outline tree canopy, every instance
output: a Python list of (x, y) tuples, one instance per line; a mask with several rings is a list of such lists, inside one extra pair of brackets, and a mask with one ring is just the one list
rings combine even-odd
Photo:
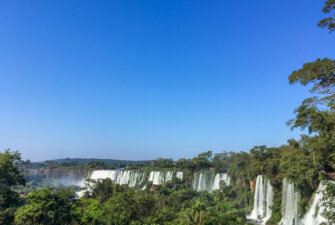
[(335, 8), (335, 0), (326, 0), (322, 11), (328, 14), (333, 13), (332, 16), (323, 19), (318, 23), (318, 27), (319, 26), (323, 28), (328, 28), (329, 32), (331, 32), (335, 30), (335, 12), (334, 14)]

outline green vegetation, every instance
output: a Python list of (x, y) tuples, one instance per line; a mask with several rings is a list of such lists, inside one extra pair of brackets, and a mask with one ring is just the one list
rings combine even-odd
[(17, 207), (21, 205), (21, 200), (16, 192), (12, 191), (11, 188), (14, 185), (25, 185), (25, 180), (19, 170), (20, 165), (22, 161), (21, 160), (21, 155), (17, 152), (10, 152), (9, 150), (5, 150), (5, 152), (0, 154), (0, 225), (12, 224), (14, 219), (14, 214)]
[[(289, 77), (289, 82), (293, 84), (312, 85), (311, 93), (315, 96), (305, 99), (295, 111), (297, 117), (287, 122), (292, 129), (299, 128), (308, 130), (308, 135), (302, 135), (299, 140), (289, 139), (286, 144), (278, 147), (255, 146), (250, 152), (226, 152), (214, 154), (210, 151), (200, 154), (192, 159), (181, 159), (175, 162), (171, 159), (160, 159), (140, 162), (79, 159), (72, 160), (68, 159), (40, 163), (22, 162), (19, 153), (7, 150), (0, 154), (0, 224), (40, 224), (61, 225), (70, 224), (100, 224), (117, 225), (128, 224), (135, 225), (144, 224), (148, 225), (161, 224), (171, 225), (176, 224), (215, 225), (242, 225), (247, 224), (245, 214), (252, 209), (252, 189), (257, 175), (262, 174), (269, 178), (274, 189), (274, 200), (271, 217), (267, 224), (277, 224), (281, 218), (281, 197), (282, 181), (285, 176), (294, 182), (301, 195), (299, 204), (301, 216), (307, 211), (310, 198), (317, 188), (321, 180), (329, 179), (328, 174), (335, 171), (335, 61), (327, 58), (304, 64), (302, 68), (292, 73)], [(69, 169), (86, 171), (94, 169), (113, 169), (121, 167), (132, 169), (140, 169), (144, 171), (159, 170), (168, 170), (183, 171), (184, 177), (182, 181), (173, 180), (160, 186), (151, 185), (145, 190), (140, 190), (114, 184), (109, 178), (95, 183), (91, 192), (87, 192), (82, 199), (75, 199), (75, 189), (57, 189), (45, 188), (32, 191), (28, 189), (20, 193), (31, 193), (21, 196), (12, 190), (14, 186), (21, 188), (26, 184), (25, 176), (29, 170), (48, 169), (61, 173)], [(206, 192), (196, 192), (191, 189), (191, 175), (197, 171), (211, 171), (228, 173), (232, 180), (232, 185), (228, 187), (224, 186), (210, 194)], [(335, 185), (330, 183), (324, 192), (325, 217), (333, 224), (335, 223)], [(331, 33), (335, 28), (334, 17), (330, 17), (320, 21), (319, 26), (326, 27)], [(327, 0), (323, 11), (330, 14), (335, 8), (335, 0)], [(26, 178), (31, 187), (38, 188), (33, 182), (39, 182), (46, 177), (32, 176)]]
[(42, 162), (31, 162), (28, 160), (23, 163), (31, 169), (69, 169), (73, 168), (78, 169), (78, 168), (85, 169), (114, 169), (127, 167), (130, 168), (139, 168), (148, 165), (152, 162), (150, 160), (144, 161), (117, 160), (109, 159), (100, 159), (90, 158), (86, 159), (80, 158), (74, 158), (72, 159), (68, 158), (63, 159), (50, 160)]
[(191, 190), (176, 186), (171, 189), (174, 184), (168, 183), (157, 188), (154, 192), (137, 190), (114, 184), (108, 179), (98, 182), (91, 193), (80, 199), (74, 199), (73, 194), (70, 190), (63, 190), (53, 191), (49, 188), (31, 192), (27, 197), (27, 204), (19, 208), (15, 214), (15, 224), (107, 224), (111, 225), (134, 224), (209, 224), (236, 225), (242, 225), (246, 224), (245, 211), (239, 208), (238, 204), (235, 199), (236, 193), (231, 187), (226, 187), (220, 191), (217, 191), (212, 194), (205, 192), (195, 192)]
[(327, 187), (323, 191), (323, 201), (324, 201), (323, 205), (325, 208), (324, 216), (327, 218), (329, 222), (327, 223), (323, 223), (323, 225), (328, 225), (335, 224), (335, 215), (334, 211), (335, 207), (335, 183), (328, 182), (328, 183)]
[[(318, 23), (318, 26), (323, 27), (321, 28), (327, 27), (330, 33), (331, 32), (335, 30), (335, 14), (332, 16), (328, 17), (322, 20)], [(325, 13), (329, 13), (333, 12), (334, 13), (333, 10), (335, 9), (335, 1), (333, 0), (326, 0), (325, 3), (325, 7), (324, 5), (323, 12)]]
[(70, 212), (75, 195), (68, 189), (53, 191), (49, 188), (33, 191), (27, 196), (27, 204), (26, 204), (18, 209), (15, 214), (15, 224), (29, 225), (56, 224), (54, 225), (69, 224), (71, 221), (71, 215), (68, 213)]

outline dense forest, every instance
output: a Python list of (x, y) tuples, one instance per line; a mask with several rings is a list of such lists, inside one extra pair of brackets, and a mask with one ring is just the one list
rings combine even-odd
[[(22, 160), (19, 152), (7, 150), (0, 154), (0, 224), (39, 225), (52, 224), (56, 225), (75, 224), (113, 224), (117, 225), (128, 224), (145, 224), (149, 225), (160, 224), (235, 225), (249, 224), (246, 215), (252, 210), (253, 200), (254, 184), (258, 175), (263, 175), (268, 178), (274, 190), (274, 195), (271, 218), (265, 224), (278, 224), (282, 217), (282, 205), (283, 179), (285, 178), (293, 182), (301, 196), (298, 203), (300, 218), (309, 210), (311, 198), (316, 191), (321, 181), (334, 179), (335, 171), (335, 60), (325, 58), (304, 64), (301, 68), (293, 72), (288, 78), (290, 83), (311, 87), (312, 96), (306, 99), (295, 110), (295, 117), (287, 122), (291, 129), (300, 129), (308, 131), (297, 140), (291, 139), (281, 146), (276, 147), (256, 146), (248, 152), (224, 152), (214, 154), (210, 151), (202, 153), (191, 159), (180, 159), (176, 161), (169, 159), (159, 159), (150, 161), (132, 162), (127, 161), (79, 160), (63, 160), (34, 163)], [(64, 170), (84, 168), (91, 170), (98, 169), (115, 169), (121, 167), (125, 169), (135, 169), (145, 171), (182, 171), (184, 175), (182, 180), (174, 178), (170, 181), (158, 186), (148, 183), (145, 189), (132, 188), (125, 185), (116, 184), (109, 179), (93, 181), (94, 185), (87, 187), (84, 196), (78, 199), (75, 194), (77, 190), (73, 187), (22, 189), (31, 179), (26, 171), (30, 169), (46, 168), (51, 169), (60, 168)], [(192, 174), (200, 171), (209, 171), (228, 174), (232, 180), (230, 185), (221, 184), (219, 189), (210, 193), (203, 191), (198, 192), (191, 189)], [(330, 182), (324, 192), (324, 217), (328, 219), (328, 224), (335, 224), (335, 185)], [(335, 17), (328, 17), (319, 22), (319, 26), (327, 28), (330, 32), (334, 31), (335, 23)], [(323, 12), (328, 13), (335, 11), (335, 1), (327, 0)]]

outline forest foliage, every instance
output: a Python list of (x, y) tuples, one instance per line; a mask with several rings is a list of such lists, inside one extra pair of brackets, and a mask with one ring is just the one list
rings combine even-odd
[[(295, 117), (286, 123), (293, 129), (299, 128), (308, 132), (297, 140), (293, 139), (288, 140), (286, 144), (276, 147), (268, 147), (264, 145), (256, 146), (248, 152), (225, 152), (214, 154), (210, 151), (202, 153), (191, 159), (180, 159), (176, 161), (169, 159), (160, 159), (138, 163), (116, 162), (113, 166), (107, 162), (96, 160), (84, 163), (76, 161), (48, 162), (37, 164), (21, 160), (20, 153), (7, 150), (0, 154), (0, 224), (37, 224), (63, 224), (130, 224), (134, 225), (141, 224), (153, 225), (158, 224), (189, 224), (200, 225), (204, 224), (241, 225), (248, 223), (245, 216), (252, 205), (252, 187), (257, 175), (262, 174), (269, 178), (275, 192), (272, 218), (266, 224), (277, 224), (281, 217), (281, 196), (282, 180), (286, 177), (294, 182), (302, 197), (299, 203), (301, 216), (309, 208), (309, 200), (322, 180), (332, 179), (328, 174), (335, 171), (335, 60), (324, 58), (305, 64), (289, 76), (289, 83), (312, 87), (310, 91), (313, 95), (302, 102), (295, 110)], [(154, 170), (170, 170), (183, 171), (186, 177), (180, 182), (168, 182), (163, 185), (155, 187), (154, 192), (149, 189), (141, 190), (115, 184), (108, 179), (97, 182), (91, 192), (87, 192), (84, 197), (79, 199), (75, 197), (75, 190), (70, 188), (53, 189), (48, 187), (32, 191), (26, 195), (20, 196), (13, 188), (17, 186), (25, 186), (24, 169), (44, 167), (52, 168), (97, 168), (108, 169), (120, 167), (125, 167), (129, 169)], [(220, 189), (211, 193), (193, 191), (190, 186), (191, 182), (191, 176), (194, 172), (203, 170), (228, 173), (232, 180), (232, 185), (228, 187), (222, 185)], [(330, 184), (325, 191), (324, 203), (326, 207), (325, 215), (331, 223), (335, 223), (335, 185)], [(335, 8), (335, 0), (327, 0), (322, 11), (331, 15), (320, 21), (318, 25), (328, 29), (330, 33), (335, 30), (334, 12)]]

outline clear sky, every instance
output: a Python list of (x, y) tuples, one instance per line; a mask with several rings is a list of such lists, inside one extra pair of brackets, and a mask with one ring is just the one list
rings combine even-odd
[(231, 1), (163, 0), (121, 0), (117, 1), (67, 0), (1, 0), (0, 5), (0, 149), (19, 149), (24, 159), (41, 160), (65, 157), (85, 157), (131, 159), (140, 159), (193, 157), (199, 153), (209, 150), (216, 152), (227, 151), (247, 151), (255, 145), (277, 146), (285, 143), (288, 138), (298, 138), (300, 131), (290, 131), (285, 122), (294, 116), (293, 111), (309, 93), (306, 88), (288, 84), (287, 78), (293, 70), (301, 68), (302, 63), (325, 57), (334, 58), (335, 49), (334, 40), (335, 36), (316, 26), (317, 22), (326, 16), (322, 13), (323, 0), (284, 0), (280, 1), (258, 0)]

